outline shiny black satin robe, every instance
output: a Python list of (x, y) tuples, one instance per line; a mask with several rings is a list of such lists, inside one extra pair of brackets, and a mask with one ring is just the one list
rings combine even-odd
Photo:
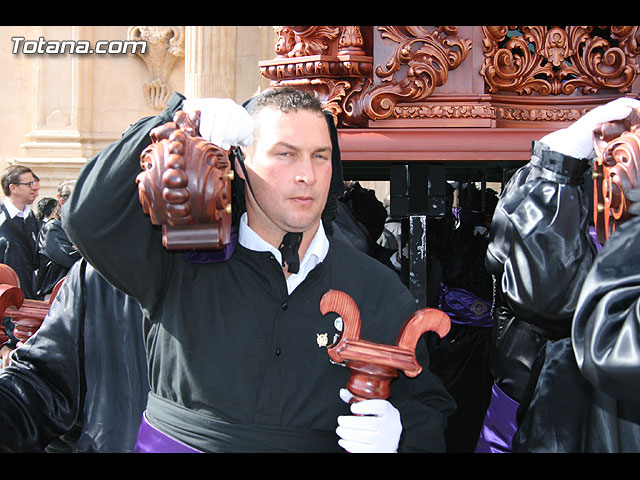
[(79, 452), (119, 453), (132, 451), (149, 390), (141, 323), (142, 313), (139, 304), (110, 285), (94, 268), (87, 264), (84, 275), (81, 260), (71, 268), (40, 329), (25, 344), (14, 352), (12, 364), (0, 371), (0, 452), (41, 452), (54, 440), (77, 427), (74, 449)]
[(565, 338), (570, 335), (571, 322), (583, 282), (597, 253), (589, 234), (590, 210), (590, 194), (584, 187), (584, 178), (589, 164), (553, 152), (540, 142), (534, 142), (531, 161), (516, 172), (503, 190), (491, 224), (491, 237), (486, 256), (487, 270), (495, 277), (494, 322), (494, 353), (492, 369), (496, 384), (513, 400), (522, 404), (536, 357), (547, 341)]
[(639, 361), (631, 354), (638, 345), (638, 282), (640, 275), (638, 250), (638, 221), (633, 221), (619, 229), (599, 253), (589, 234), (591, 212), (589, 184), (580, 185), (580, 164), (543, 152), (542, 144), (535, 144), (531, 163), (519, 170), (506, 188), (492, 224), (494, 237), (487, 258), (487, 266), (496, 276), (495, 335), (495, 353), (493, 369), (497, 384), (520, 405), (518, 413), (518, 430), (513, 440), (513, 451), (535, 453), (568, 452), (640, 452), (640, 414), (637, 376)]
[(584, 282), (573, 320), (572, 337), (548, 343), (539, 365), (541, 372), (530, 405), (514, 442), (515, 451), (536, 452), (578, 452), (619, 453), (640, 452), (640, 344), (640, 218), (635, 217), (619, 227), (604, 245)]

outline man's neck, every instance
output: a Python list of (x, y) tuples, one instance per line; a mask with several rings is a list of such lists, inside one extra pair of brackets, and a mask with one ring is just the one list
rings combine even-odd
[(27, 204), (23, 203), (16, 199), (11, 197), (7, 197), (6, 196), (5, 201), (10, 203), (18, 212), (22, 212), (25, 211)]
[[(251, 221), (251, 215), (246, 215), (247, 225), (255, 235), (259, 236), (262, 240), (272, 246), (275, 250), (279, 250), (280, 245), (286, 232), (271, 230), (267, 231), (260, 228), (260, 222)], [(303, 237), (300, 245), (298, 249), (298, 255), (300, 260), (302, 260), (318, 230), (320, 222), (303, 233)], [(283, 273), (287, 279), (291, 274), (288, 270), (286, 263), (283, 267)]]
[[(279, 249), (282, 240), (287, 232), (276, 229), (271, 229), (264, 227), (260, 221), (252, 220), (252, 216), (250, 213), (247, 217), (247, 224), (253, 231), (265, 241), (271, 245), (276, 249)], [(307, 250), (317, 231), (319, 226), (319, 222), (303, 233), (303, 237), (298, 250), (300, 259), (302, 258)]]

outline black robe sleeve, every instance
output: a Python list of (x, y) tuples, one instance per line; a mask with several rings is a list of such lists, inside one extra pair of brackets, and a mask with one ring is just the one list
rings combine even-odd
[(491, 240), (487, 250), (486, 265), (489, 272), (495, 276), (498, 286), (512, 311), (518, 316), (533, 324), (556, 333), (567, 332), (584, 279), (597, 252), (589, 237), (588, 228), (591, 213), (585, 191), (581, 185), (588, 164), (550, 151), (545, 145), (535, 141), (531, 161), (517, 172), (504, 189), (493, 217), (491, 228)]
[(143, 304), (152, 304), (164, 280), (161, 272), (166, 271), (163, 266), (170, 260), (172, 253), (165, 250), (161, 240), (161, 230), (153, 226), (148, 215), (144, 214), (139, 201), (136, 178), (141, 171), (140, 154), (151, 142), (149, 134), (154, 127), (172, 121), (173, 115), (181, 106), (184, 97), (175, 92), (162, 114), (142, 119), (130, 127), (118, 141), (107, 147), (85, 165), (79, 174), (73, 193), (63, 207), (62, 215), (63, 227), (82, 255), (115, 287), (139, 300)]
[(578, 365), (582, 373), (593, 385), (619, 400), (627, 400), (640, 401), (640, 217), (634, 217), (618, 227), (602, 248), (585, 282), (576, 311), (572, 329), (573, 346)]
[(141, 325), (142, 313), (138, 303), (113, 288), (91, 266), (79, 261), (71, 268), (41, 327), (25, 344), (14, 351), (11, 364), (0, 371), (0, 450), (15, 452), (40, 452), (54, 439), (66, 433), (74, 426), (79, 426), (79, 435), (75, 448), (81, 452), (102, 452), (115, 453), (132, 451), (149, 390)]
[(604, 245), (584, 282), (574, 317), (571, 337), (547, 343), (541, 359), (540, 376), (514, 442), (514, 451), (533, 453), (561, 452), (608, 453), (639, 452), (640, 447), (640, 276), (640, 261), (637, 252), (640, 245), (640, 218), (633, 218), (620, 226)]

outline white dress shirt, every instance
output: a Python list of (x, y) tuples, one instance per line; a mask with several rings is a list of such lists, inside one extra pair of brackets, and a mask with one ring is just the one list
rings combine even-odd
[(10, 218), (14, 218), (15, 216), (19, 216), (23, 218), (27, 218), (31, 210), (30, 205), (26, 205), (22, 211), (17, 208), (11, 201), (8, 197), (4, 198), (3, 203), (9, 214)]
[[(323, 261), (328, 252), (329, 244), (321, 221), (319, 227), (306, 252), (300, 263), (300, 267), (298, 273), (291, 274), (286, 280), (288, 292), (290, 295), (294, 290), (306, 277), (310, 271)], [(282, 256), (280, 251), (260, 237), (259, 235), (248, 226), (247, 219), (247, 214), (245, 211), (240, 220), (238, 236), (238, 242), (245, 248), (255, 251), (266, 251), (271, 252), (281, 265), (282, 263)]]

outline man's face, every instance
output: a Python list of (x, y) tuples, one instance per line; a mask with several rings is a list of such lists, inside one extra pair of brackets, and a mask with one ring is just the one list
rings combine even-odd
[(32, 173), (27, 172), (22, 174), (21, 174), (17, 183), (10, 186), (11, 194), (12, 199), (16, 205), (31, 205), (38, 196), (40, 184), (39, 181), (36, 181)]
[(248, 188), (246, 198), (249, 226), (267, 241), (277, 246), (286, 232), (315, 232), (326, 203), (332, 175), (332, 144), (325, 118), (320, 114), (304, 110), (296, 112), (284, 113), (267, 107), (259, 113), (254, 144), (245, 150), (245, 162), (253, 191), (257, 199), (257, 205)]

